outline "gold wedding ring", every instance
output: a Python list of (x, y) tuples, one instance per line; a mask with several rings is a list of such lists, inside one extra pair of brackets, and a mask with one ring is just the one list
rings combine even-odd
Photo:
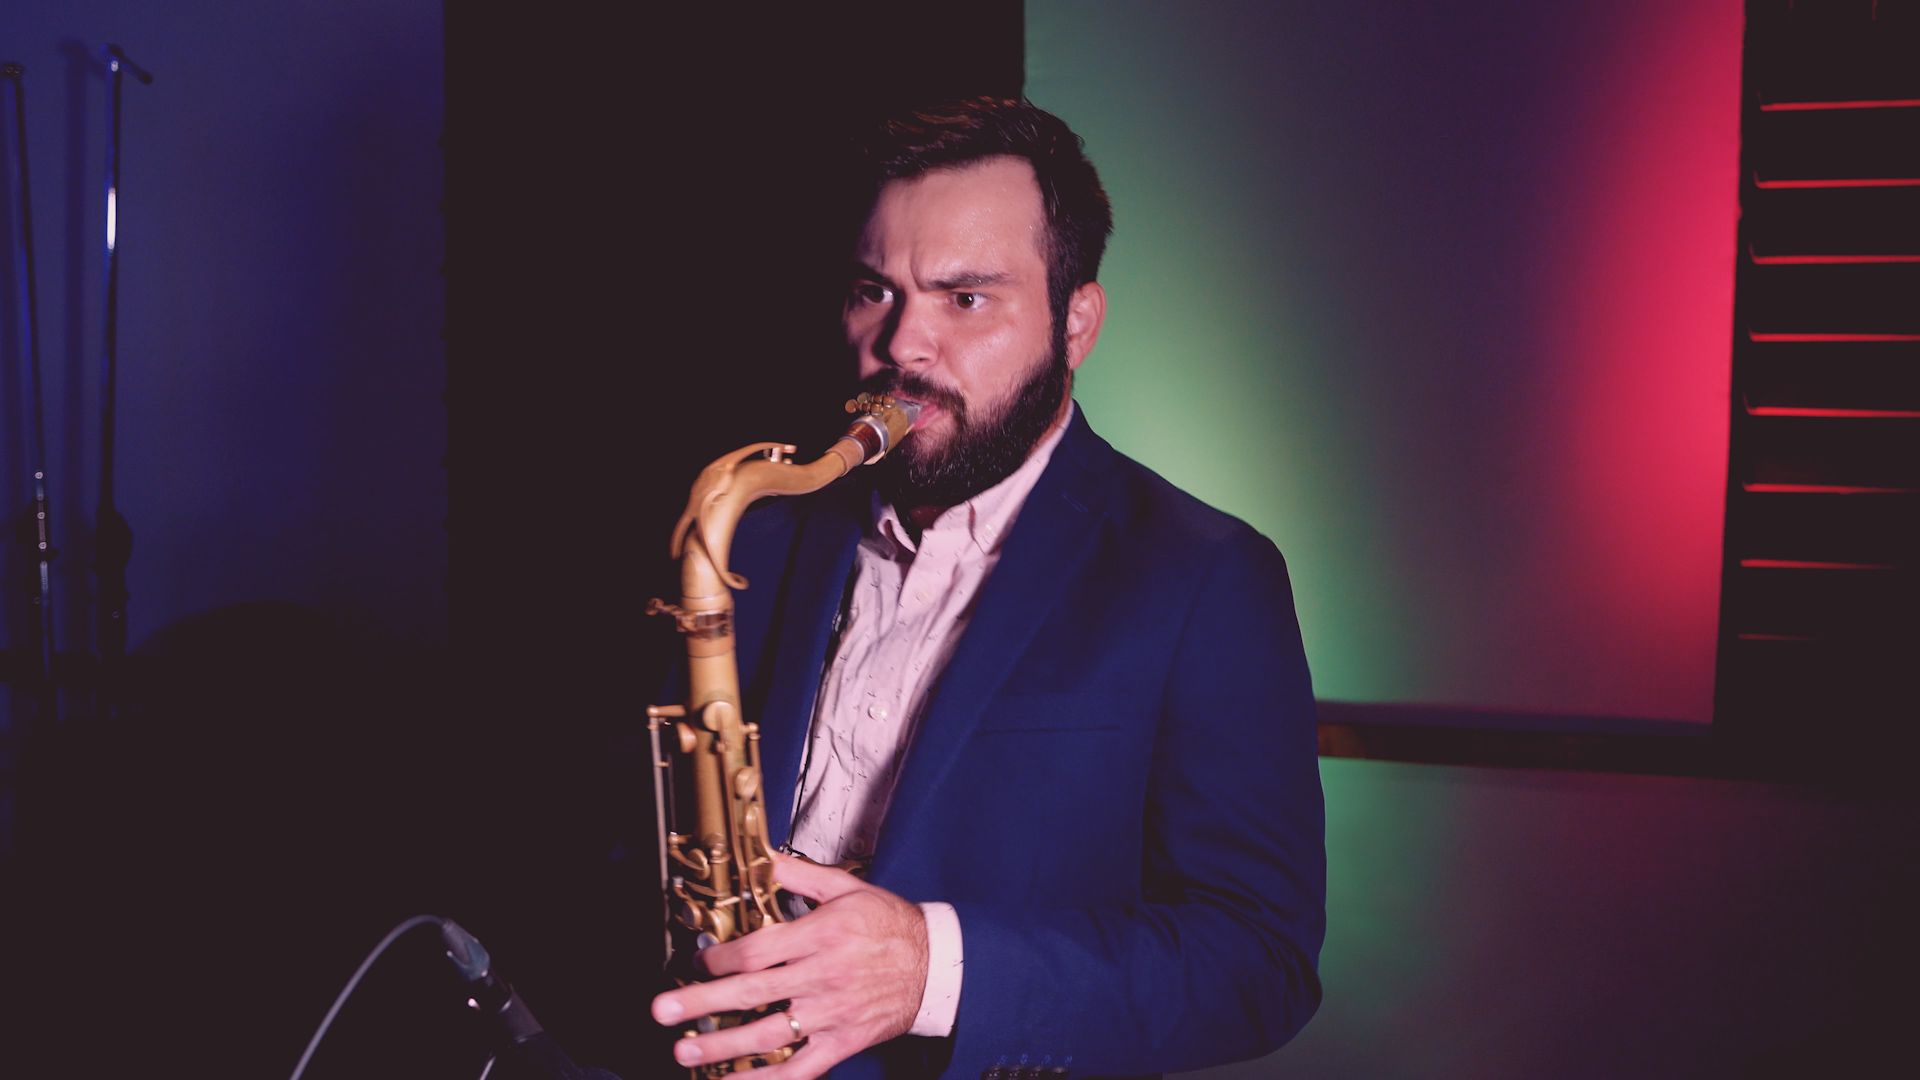
[(790, 1009), (782, 1011), (788, 1023), (795, 1043), (802, 1041), (804, 1037), (801, 1025), (793, 1015)]

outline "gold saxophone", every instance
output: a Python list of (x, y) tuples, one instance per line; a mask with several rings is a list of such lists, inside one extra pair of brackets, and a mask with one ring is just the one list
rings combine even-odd
[[(667, 907), (666, 954), (670, 971), (689, 937), (696, 948), (723, 942), (786, 919), (777, 902), (761, 777), (758, 727), (742, 715), (732, 622), (732, 591), (748, 585), (727, 566), (734, 530), (748, 506), (763, 496), (805, 494), (822, 488), (859, 466), (877, 461), (908, 434), (921, 407), (908, 401), (863, 393), (845, 406), (856, 417), (846, 433), (815, 461), (804, 465), (792, 461), (794, 446), (768, 442), (750, 445), (714, 461), (701, 472), (673, 534), (672, 555), (681, 561), (682, 599), (678, 606), (651, 600), (647, 613), (672, 615), (686, 641), (690, 664), (687, 705), (651, 706), (647, 711), (656, 776), (654, 785), (662, 886)], [(694, 1077), (715, 1077), (785, 1061), (795, 1047), (694, 1067)], [(780, 1010), (771, 1005), (762, 1009), (704, 1018), (682, 1035), (744, 1024)], [(695, 827), (691, 833), (677, 826), (689, 794)], [(691, 773), (691, 793), (675, 783)], [(675, 975), (684, 984), (691, 974), (682, 966)]]

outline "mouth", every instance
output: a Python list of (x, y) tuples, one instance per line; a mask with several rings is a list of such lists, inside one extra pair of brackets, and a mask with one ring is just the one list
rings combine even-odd
[(925, 428), (942, 410), (937, 404), (909, 399), (901, 399), (910, 407), (913, 420), (909, 430), (915, 431)]
[[(956, 392), (927, 381), (885, 373), (862, 381), (858, 389), (869, 393), (888, 396), (902, 405), (911, 422), (908, 431), (920, 431), (926, 429), (936, 420), (951, 413), (957, 416), (964, 407)], [(946, 407), (949, 400), (956, 408)]]

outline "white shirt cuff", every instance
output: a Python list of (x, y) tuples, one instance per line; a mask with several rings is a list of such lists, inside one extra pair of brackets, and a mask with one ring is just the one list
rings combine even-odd
[(942, 902), (919, 903), (926, 924), (928, 951), (927, 979), (920, 1006), (909, 1035), (944, 1038), (952, 1033), (956, 1019), (964, 966), (961, 927), (953, 905)]

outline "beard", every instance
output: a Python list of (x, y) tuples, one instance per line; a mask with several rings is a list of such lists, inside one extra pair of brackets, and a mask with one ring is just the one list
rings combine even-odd
[(995, 414), (975, 417), (960, 395), (917, 376), (888, 370), (864, 381), (861, 389), (892, 394), (938, 406), (951, 419), (951, 432), (945, 444), (936, 448), (908, 438), (876, 466), (881, 494), (897, 507), (955, 506), (1004, 481), (1023, 464), (1055, 418), (1068, 391), (1070, 376), (1063, 335), (1056, 335), (1049, 354), (1036, 362), (1018, 388)]

